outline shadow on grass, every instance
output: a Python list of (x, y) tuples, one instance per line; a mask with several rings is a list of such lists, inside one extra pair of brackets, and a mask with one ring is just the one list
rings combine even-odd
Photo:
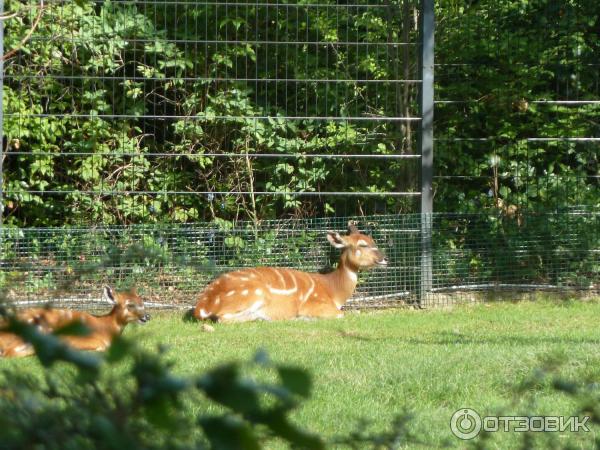
[(530, 336), (508, 335), (482, 336), (465, 334), (458, 332), (444, 331), (428, 334), (423, 337), (406, 337), (389, 335), (377, 336), (360, 334), (358, 332), (341, 329), (337, 329), (333, 331), (341, 337), (364, 342), (388, 341), (389, 342), (394, 341), (417, 345), (438, 345), (442, 346), (453, 345), (510, 345), (533, 346), (543, 344), (559, 344), (568, 345), (583, 344), (600, 345), (600, 338), (549, 336)]
[(187, 310), (183, 313), (185, 314), (181, 315), (181, 321), (185, 323), (199, 323), (199, 322), (193, 315), (194, 310), (195, 309), (191, 308)]
[(362, 335), (358, 333), (353, 331), (349, 331), (341, 329), (338, 329), (337, 332), (341, 337), (348, 338), (356, 340), (369, 342), (377, 340), (381, 339), (380, 338), (369, 336)]
[(424, 338), (412, 338), (402, 339), (404, 342), (421, 345), (449, 345), (453, 344), (474, 345), (487, 345), (491, 344), (512, 345), (521, 345), (558, 344), (591, 344), (596, 345), (600, 344), (600, 339), (588, 338), (583, 337), (579, 338), (555, 336), (510, 336), (506, 335), (500, 336), (486, 336), (482, 337), (444, 331), (432, 335), (430, 339)]

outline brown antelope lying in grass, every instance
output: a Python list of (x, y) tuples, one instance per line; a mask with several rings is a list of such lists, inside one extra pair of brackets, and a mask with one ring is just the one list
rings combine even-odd
[(349, 224), (349, 235), (343, 236), (335, 232), (328, 232), (327, 239), (334, 248), (343, 249), (337, 269), (328, 274), (309, 273), (283, 268), (260, 267), (240, 270), (222, 275), (207, 286), (198, 299), (193, 315), (198, 319), (208, 319), (226, 322), (237, 322), (257, 320), (279, 320), (300, 317), (339, 317), (343, 315), (340, 310), (353, 293), (357, 284), (358, 272), (376, 266), (385, 266), (388, 262), (371, 237), (360, 233), (354, 224)]
[[(36, 326), (43, 332), (48, 333), (74, 322), (79, 322), (85, 325), (89, 330), (89, 334), (82, 336), (61, 336), (62, 340), (72, 347), (81, 350), (104, 351), (109, 347), (113, 339), (120, 334), (128, 323), (137, 322), (145, 323), (150, 317), (145, 311), (143, 302), (134, 289), (128, 291), (116, 292), (109, 287), (105, 287), (104, 296), (113, 306), (111, 312), (102, 316), (95, 316), (85, 312), (61, 309), (45, 308), (37, 308), (24, 310), (17, 313), (17, 319)], [(0, 356), (9, 357), (33, 355), (34, 351), (31, 345), (23, 341), (17, 336), (8, 332), (0, 332)]]

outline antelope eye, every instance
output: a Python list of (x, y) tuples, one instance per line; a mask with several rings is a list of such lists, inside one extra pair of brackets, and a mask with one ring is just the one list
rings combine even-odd
[(127, 309), (132, 310), (133, 310), (137, 309), (137, 305), (136, 305), (133, 303), (127, 303), (126, 305)]
[(367, 248), (370, 246), (367, 244), (360, 244), (359, 247), (362, 248)]

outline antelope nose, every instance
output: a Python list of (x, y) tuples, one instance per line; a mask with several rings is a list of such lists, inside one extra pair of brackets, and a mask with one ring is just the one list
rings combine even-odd
[(141, 322), (144, 323), (150, 320), (151, 317), (150, 314), (144, 314), (140, 319)]
[(382, 257), (378, 262), (377, 264), (383, 266), (387, 266), (388, 264), (388, 260), (384, 257)]

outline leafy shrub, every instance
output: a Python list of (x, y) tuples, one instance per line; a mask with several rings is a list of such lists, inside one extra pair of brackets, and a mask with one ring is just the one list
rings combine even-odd
[[(18, 370), (0, 369), (0, 449), (195, 449), (202, 448), (225, 449), (260, 449), (274, 441), (292, 448), (323, 449), (328, 444), (325, 438), (294, 425), (288, 416), (311, 394), (311, 379), (304, 369), (271, 362), (265, 352), (259, 351), (252, 361), (227, 363), (199, 375), (185, 378), (175, 375), (161, 350), (155, 353), (142, 350), (124, 338), (117, 338), (106, 354), (86, 353), (69, 348), (55, 335), (41, 333), (37, 328), (11, 319), (7, 328), (35, 346), (37, 357), (46, 370), (38, 378)], [(332, 441), (338, 446), (354, 448), (395, 448), (404, 441), (406, 418), (398, 421), (390, 432), (374, 436), (360, 432)], [(214, 403), (217, 414), (202, 410), (196, 415), (183, 405), (183, 400)], [(260, 382), (243, 375), (250, 367), (269, 371), (272, 382)], [(56, 333), (84, 333), (88, 331), (77, 327)]]

